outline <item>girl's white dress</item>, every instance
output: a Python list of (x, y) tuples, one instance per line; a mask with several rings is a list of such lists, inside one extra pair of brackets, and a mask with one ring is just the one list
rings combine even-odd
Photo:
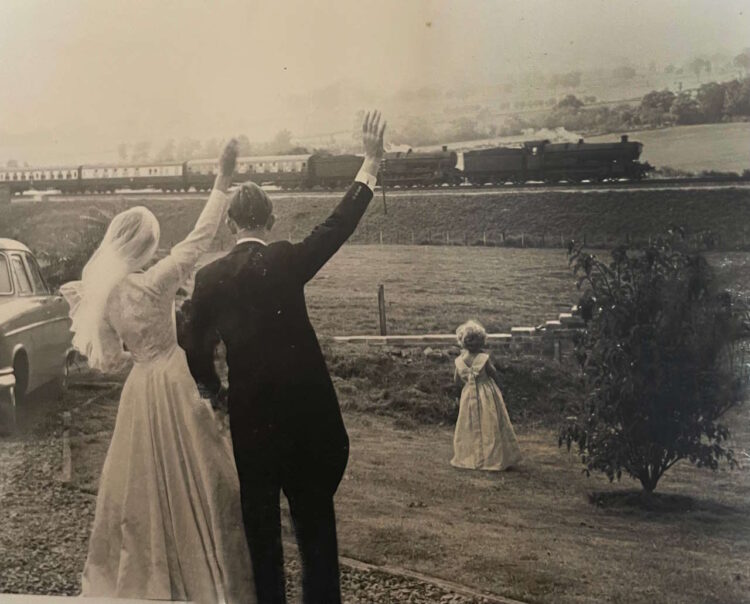
[(454, 456), (450, 463), (455, 467), (488, 470), (503, 470), (518, 463), (521, 457), (517, 441), (500, 389), (487, 373), (488, 354), (482, 353), (476, 355), (469, 365), (460, 357), (455, 360), (456, 372), (464, 383), (460, 401), (459, 413), (454, 434)]
[[(250, 560), (242, 522), (238, 479), (229, 432), (215, 415), (210, 403), (201, 398), (188, 368), (185, 354), (176, 339), (174, 300), (177, 289), (188, 278), (200, 256), (208, 250), (223, 218), (228, 197), (215, 189), (190, 236), (173, 248), (170, 255), (143, 273), (133, 273), (114, 289), (108, 301), (105, 350), (112, 350), (110, 364), (126, 363), (131, 356), (133, 365), (122, 392), (114, 431), (100, 480), (94, 524), (82, 582), (83, 595), (170, 600), (188, 600), (200, 603), (242, 603), (255, 601)], [(130, 354), (122, 353), (122, 341)]]

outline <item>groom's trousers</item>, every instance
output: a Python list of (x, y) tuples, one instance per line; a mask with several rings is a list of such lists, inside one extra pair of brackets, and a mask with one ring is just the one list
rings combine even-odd
[[(304, 604), (337, 604), (341, 603), (336, 526), (333, 498), (344, 472), (348, 458), (348, 439), (345, 432), (336, 430), (325, 431), (269, 429), (257, 429), (257, 422), (233, 424), (233, 443), (240, 482), (243, 520), (251, 557), (259, 604), (282, 604), (286, 603), (281, 531), (280, 498), (282, 490), (288, 501), (302, 567), (302, 591)], [(304, 434), (316, 436), (326, 432), (326, 441), (306, 441)]]
[[(332, 495), (321, 492), (296, 492), (284, 490), (288, 500), (302, 565), (302, 581), (303, 603), (308, 604), (337, 604), (341, 602), (335, 518)], [(242, 489), (243, 518), (252, 561), (258, 604), (282, 604), (286, 602), (280, 519), (280, 486), (243, 482)]]
[(259, 604), (285, 604), (284, 571), (280, 519), (280, 498), (282, 491), (288, 500), (302, 567), (302, 601), (306, 604), (337, 604), (341, 603), (336, 524), (333, 499), (348, 462), (349, 442), (335, 398), (326, 395), (333, 390), (329, 380), (306, 381), (299, 386), (284, 384), (281, 395), (276, 383), (246, 395), (236, 379), (234, 393), (230, 392), (230, 422), (235, 459), (240, 483), (243, 520), (251, 557)]

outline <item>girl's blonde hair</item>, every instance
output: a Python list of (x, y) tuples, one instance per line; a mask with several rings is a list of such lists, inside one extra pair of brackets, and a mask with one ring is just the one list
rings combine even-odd
[(463, 348), (472, 352), (476, 352), (480, 350), (484, 347), (486, 338), (486, 329), (477, 321), (473, 320), (469, 320), (457, 328), (456, 333), (458, 344)]

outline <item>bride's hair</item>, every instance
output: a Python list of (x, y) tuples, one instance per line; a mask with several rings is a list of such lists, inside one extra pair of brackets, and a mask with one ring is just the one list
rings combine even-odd
[(110, 369), (109, 360), (116, 356), (117, 351), (108, 349), (107, 338), (103, 336), (106, 329), (106, 310), (109, 297), (114, 288), (130, 273), (142, 268), (153, 258), (159, 242), (160, 230), (158, 221), (151, 211), (139, 205), (115, 216), (110, 223), (101, 243), (83, 269), (81, 281), (67, 284), (61, 290), (72, 307), (70, 313), (74, 347), (87, 357), (89, 365), (93, 368), (104, 370)]
[(456, 333), (458, 343), (463, 348), (471, 352), (478, 352), (484, 347), (486, 338), (486, 329), (477, 321), (473, 320), (469, 320), (457, 328)]

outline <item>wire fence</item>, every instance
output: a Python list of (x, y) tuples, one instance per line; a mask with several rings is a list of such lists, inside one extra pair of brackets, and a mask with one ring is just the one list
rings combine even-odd
[[(635, 232), (615, 233), (591, 231), (583, 231), (574, 233), (555, 231), (541, 233), (511, 232), (497, 229), (475, 230), (407, 229), (378, 229), (362, 225), (358, 229), (348, 241), (358, 244), (393, 245), (416, 245), (533, 248), (549, 248), (566, 249), (572, 240), (590, 248), (610, 249), (623, 245), (635, 247), (644, 247), (652, 245), (659, 237), (664, 235), (663, 231), (651, 233)], [(718, 250), (750, 251), (750, 233), (745, 232), (726, 234), (720, 234), (709, 231), (701, 231), (685, 235), (685, 241), (690, 248), (701, 251)], [(288, 234), (291, 241), (297, 241), (303, 237), (302, 233), (298, 234), (292, 231)]]

